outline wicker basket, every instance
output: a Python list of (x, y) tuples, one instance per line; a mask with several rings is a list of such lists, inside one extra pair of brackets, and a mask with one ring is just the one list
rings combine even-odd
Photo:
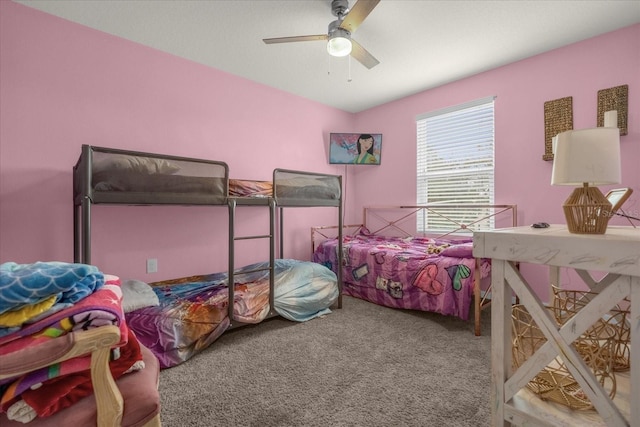
[[(559, 355), (541, 371), (528, 383), (527, 387), (542, 399), (556, 402), (577, 410), (588, 410), (594, 407), (580, 385), (572, 376)], [(590, 328), (572, 343), (587, 365), (593, 372), (598, 382), (606, 389), (610, 390), (609, 395), (613, 400), (616, 390), (616, 384), (611, 356), (615, 333), (608, 325), (599, 324), (594, 327)], [(516, 367), (520, 366), (547, 341), (543, 334), (523, 305), (514, 305), (512, 311), (512, 318), (513, 362)]]
[[(605, 324), (611, 327), (615, 331), (613, 355), (614, 355), (613, 367), (614, 371), (625, 371), (630, 369), (630, 305), (628, 299), (624, 299), (603, 317), (601, 325)], [(598, 294), (586, 291), (565, 290), (552, 285), (554, 295), (553, 308), (553, 312), (556, 319), (560, 324), (563, 324), (582, 308)]]

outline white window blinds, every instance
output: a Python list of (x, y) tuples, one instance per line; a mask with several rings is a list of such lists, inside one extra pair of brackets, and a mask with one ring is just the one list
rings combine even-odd
[[(417, 205), (445, 204), (494, 204), (494, 97), (489, 97), (434, 112), (421, 115), (416, 118), (417, 130)], [(422, 219), (428, 230), (446, 230), (452, 227), (450, 221), (439, 215), (426, 215), (430, 216)], [(477, 209), (467, 212), (463, 209), (454, 209), (450, 214), (454, 220), (464, 223), (474, 220), (471, 216), (477, 216)]]

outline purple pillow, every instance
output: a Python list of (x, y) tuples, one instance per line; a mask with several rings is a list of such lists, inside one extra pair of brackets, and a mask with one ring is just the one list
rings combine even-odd
[(462, 258), (472, 258), (473, 244), (472, 242), (467, 242), (469, 243), (456, 244), (443, 249), (440, 255), (443, 256)]

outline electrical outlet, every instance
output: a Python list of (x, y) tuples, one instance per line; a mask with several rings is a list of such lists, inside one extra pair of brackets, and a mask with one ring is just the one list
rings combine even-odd
[(147, 259), (146, 263), (146, 267), (147, 273), (156, 273), (158, 270), (158, 260), (156, 259)]

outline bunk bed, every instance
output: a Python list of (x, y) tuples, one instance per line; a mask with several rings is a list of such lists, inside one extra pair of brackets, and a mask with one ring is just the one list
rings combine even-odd
[[(433, 312), (468, 320), (472, 303), (474, 307), (475, 335), (481, 335), (480, 311), (490, 305), (490, 260), (474, 258), (472, 254), (473, 241), (472, 234), (474, 230), (480, 230), (516, 226), (517, 210), (516, 205), (472, 205), (437, 204), (414, 206), (364, 207), (362, 224), (343, 226), (348, 232), (343, 236), (331, 236), (338, 227), (330, 226), (312, 227), (311, 232), (313, 260), (342, 275), (344, 294), (389, 307)], [(435, 229), (429, 230), (429, 225), (435, 225)]]
[[(225, 162), (83, 145), (80, 157), (73, 169), (74, 261), (91, 265), (91, 213), (94, 205), (202, 205), (227, 208), (229, 214), (228, 271), (158, 282), (151, 287), (158, 303), (127, 312), (127, 321), (142, 343), (157, 355), (163, 368), (181, 363), (208, 346), (226, 330), (278, 316), (301, 321), (325, 314), (330, 306), (342, 307), (341, 272), (335, 274), (310, 262), (283, 259), (283, 210), (287, 208), (336, 207), (338, 223), (342, 224), (342, 187), (341, 176), (275, 168), (271, 181), (257, 181), (229, 178), (229, 168)], [(243, 206), (263, 207), (269, 211), (269, 231), (262, 235), (237, 236), (235, 223), (236, 211)], [(235, 242), (248, 239), (269, 239), (268, 261), (237, 268), (235, 257)], [(279, 258), (276, 258), (276, 228), (279, 232)]]

